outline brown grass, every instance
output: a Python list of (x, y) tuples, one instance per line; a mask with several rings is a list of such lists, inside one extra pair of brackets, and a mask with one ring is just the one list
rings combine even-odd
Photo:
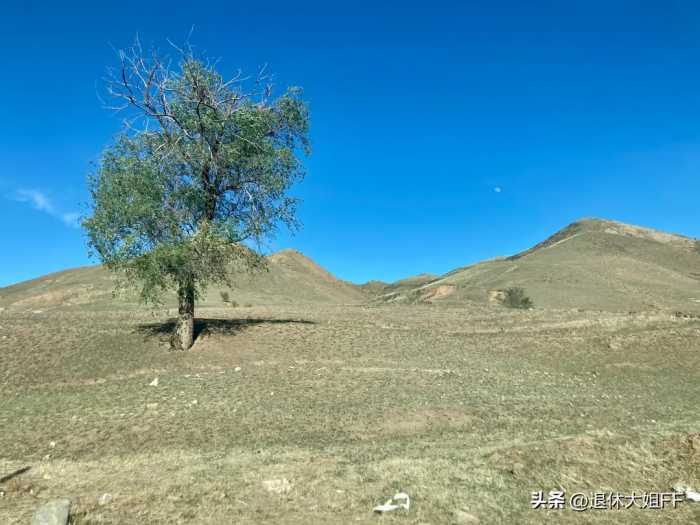
[[(563, 487), (568, 491), (667, 491), (677, 481), (700, 488), (700, 336), (700, 320), (666, 313), (614, 314), (556, 310), (506, 311), (498, 307), (399, 306), (385, 307), (299, 305), (235, 309), (201, 309), (200, 338), (191, 353), (171, 353), (166, 342), (167, 319), (140, 311), (0, 313), (0, 427), (0, 476), (30, 465), (31, 470), (0, 484), (0, 523), (27, 523), (38, 503), (64, 495), (73, 500), (74, 523), (392, 523), (456, 523), (470, 515), (481, 523), (694, 523), (700, 518), (700, 507), (689, 504), (663, 511), (532, 511), (529, 492)], [(379, 518), (370, 509), (400, 489), (412, 495), (410, 512)], [(105, 492), (114, 497), (106, 506), (97, 502)], [(158, 387), (147, 386), (157, 376)]]

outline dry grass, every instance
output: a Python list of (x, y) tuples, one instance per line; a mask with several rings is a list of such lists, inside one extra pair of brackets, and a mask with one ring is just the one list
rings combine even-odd
[[(474, 517), (481, 523), (688, 523), (700, 521), (700, 507), (685, 503), (675, 510), (562, 512), (530, 510), (530, 491), (562, 487), (569, 491), (668, 491), (676, 481), (700, 487), (700, 320), (665, 314), (615, 314), (549, 310), (512, 312), (496, 307), (390, 306), (386, 307), (286, 306), (201, 310), (200, 336), (192, 353), (172, 354), (165, 343), (165, 319), (137, 310), (118, 312), (1, 313), (0, 477), (28, 465), (32, 469), (0, 484), (1, 523), (26, 523), (39, 502), (63, 495), (74, 500), (74, 523), (90, 523), (449, 523)], [(376, 518), (369, 510), (399, 489), (413, 497), (409, 513)], [(97, 504), (102, 493), (114, 496), (107, 505)], [(158, 387), (147, 386), (157, 376)]]

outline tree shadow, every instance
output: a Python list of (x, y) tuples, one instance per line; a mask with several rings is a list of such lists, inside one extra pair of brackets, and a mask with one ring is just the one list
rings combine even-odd
[[(299, 319), (274, 319), (256, 318), (234, 319), (202, 318), (196, 318), (194, 322), (194, 341), (201, 335), (221, 334), (224, 335), (234, 335), (249, 327), (262, 324), (298, 324), (311, 325), (318, 324), (314, 321)], [(135, 330), (147, 336), (169, 336), (173, 333), (176, 323), (175, 318), (164, 322), (140, 324)]]

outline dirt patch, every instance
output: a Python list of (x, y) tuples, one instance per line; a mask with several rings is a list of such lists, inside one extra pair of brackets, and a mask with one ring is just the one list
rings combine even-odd
[(421, 300), (426, 301), (432, 301), (442, 299), (451, 295), (456, 291), (456, 286), (452, 285), (439, 285), (429, 289), (421, 296)]
[(505, 299), (505, 290), (488, 290), (488, 302), (491, 304), (502, 304)]

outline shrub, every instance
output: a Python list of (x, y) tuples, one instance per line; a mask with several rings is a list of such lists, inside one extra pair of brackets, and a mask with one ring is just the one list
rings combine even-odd
[(225, 291), (221, 291), (220, 294), (221, 298), (224, 303), (228, 303), (230, 301), (230, 297), (229, 292)]
[(533, 301), (525, 294), (525, 290), (520, 287), (512, 287), (505, 290), (505, 293), (503, 301), (504, 306), (511, 308), (528, 309), (533, 307)]

